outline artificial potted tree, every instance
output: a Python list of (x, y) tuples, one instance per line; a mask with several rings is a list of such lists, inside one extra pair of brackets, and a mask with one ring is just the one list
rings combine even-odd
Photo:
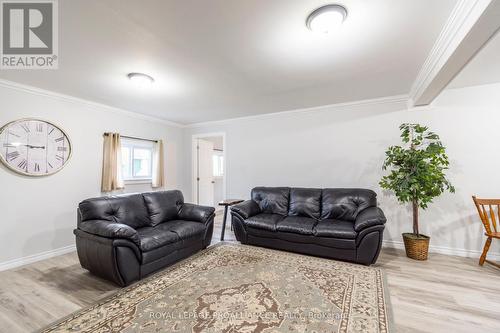
[(427, 260), (430, 237), (419, 233), (419, 208), (426, 209), (433, 199), (446, 191), (455, 192), (454, 188), (446, 177), (445, 172), (448, 168), (449, 162), (444, 147), (437, 134), (429, 131), (427, 127), (416, 124), (404, 123), (400, 127), (403, 146), (392, 146), (387, 149), (386, 156), (383, 166), (383, 170), (389, 169), (390, 173), (382, 178), (379, 184), (382, 188), (393, 192), (400, 203), (411, 203), (413, 216), (413, 233), (402, 233), (406, 252), (409, 258), (420, 260)]

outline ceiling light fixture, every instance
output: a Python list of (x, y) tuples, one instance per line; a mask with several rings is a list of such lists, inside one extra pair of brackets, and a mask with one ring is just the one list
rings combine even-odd
[(347, 10), (344, 6), (336, 4), (330, 4), (318, 8), (311, 13), (306, 20), (306, 24), (309, 29), (314, 32), (327, 33), (331, 32), (339, 28), (348, 15)]
[(155, 80), (150, 76), (146, 74), (142, 73), (135, 73), (137, 72), (126, 74), (130, 81), (131, 81), (141, 86), (148, 86), (152, 84)]

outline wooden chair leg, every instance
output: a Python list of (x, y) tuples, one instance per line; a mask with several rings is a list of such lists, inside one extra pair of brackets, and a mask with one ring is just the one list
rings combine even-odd
[(487, 252), (488, 252), (492, 241), (492, 237), (488, 237), (484, 246), (482, 254), (479, 261), (479, 265), (483, 265), (486, 259)]

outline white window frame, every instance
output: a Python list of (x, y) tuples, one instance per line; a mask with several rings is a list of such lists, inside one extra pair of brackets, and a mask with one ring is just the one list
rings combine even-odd
[[(125, 147), (130, 149), (130, 154), (128, 163), (130, 170), (130, 176), (126, 178), (126, 175), (123, 175), (123, 179), (125, 184), (152, 183), (152, 178), (154, 146), (154, 142), (143, 140), (137, 139), (121, 138), (121, 148)], [(134, 168), (133, 157), (134, 149), (146, 149), (150, 151), (151, 155), (151, 162), (150, 175), (143, 177), (138, 176), (134, 176)]]

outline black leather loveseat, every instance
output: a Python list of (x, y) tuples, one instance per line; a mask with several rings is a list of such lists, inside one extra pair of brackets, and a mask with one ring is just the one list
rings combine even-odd
[(355, 262), (367, 265), (375, 263), (380, 251), (386, 219), (381, 209), (377, 207), (376, 193), (366, 189), (317, 189), (274, 187), (257, 187), (252, 190), (251, 199), (235, 206), (231, 207), (232, 221), (237, 240), (244, 244), (248, 244), (303, 253), (337, 259)]
[(81, 265), (95, 275), (114, 282), (121, 286), (125, 286), (151, 273), (188, 256), (208, 246), (212, 238), (214, 215), (214, 208), (185, 203), (181, 191), (173, 190), (96, 198), (85, 200), (78, 205), (78, 227), (74, 230), (78, 255)]

